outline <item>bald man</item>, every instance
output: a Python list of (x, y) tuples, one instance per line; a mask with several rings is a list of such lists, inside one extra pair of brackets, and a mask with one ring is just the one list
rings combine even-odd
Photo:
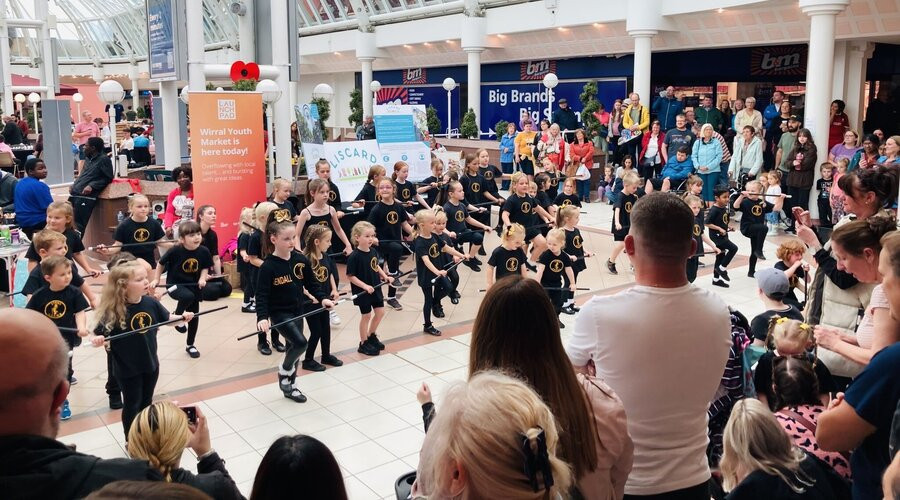
[(0, 423), (0, 492), (6, 498), (81, 498), (110, 482), (123, 479), (140, 480), (161, 480), (161, 476), (144, 461), (121, 459), (105, 460), (73, 451), (56, 439), (59, 430), (61, 409), (69, 391), (67, 376), (68, 348), (58, 330), (48, 318), (34, 311), (19, 309), (0, 310)]

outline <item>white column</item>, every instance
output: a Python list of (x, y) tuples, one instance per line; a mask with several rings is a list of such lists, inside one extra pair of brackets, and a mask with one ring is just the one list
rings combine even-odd
[[(466, 4), (461, 30), (461, 47), (467, 55), (467, 106), (474, 111), (479, 132), (481, 132), (480, 112), (481, 68), (481, 54), (487, 46), (486, 33), (486, 20), (478, 5), (478, 1), (468, 0)], [(463, 113), (468, 111), (463, 109)]]
[[(178, 102), (178, 93), (177, 82), (171, 81), (159, 83), (159, 90), (162, 103), (163, 125), (163, 135), (165, 150), (164, 165), (167, 170), (173, 170), (181, 165), (180, 136)], [(160, 164), (160, 160), (158, 157), (155, 163)]]
[(847, 63), (847, 57), (848, 42), (842, 41), (834, 41), (834, 48), (832, 82), (832, 92), (831, 96), (832, 100), (837, 99), (844, 100), (846, 91)]
[(355, 32), (356, 40), (356, 56), (361, 64), (361, 92), (363, 111), (363, 117), (373, 116), (373, 110), (374, 98), (370, 86), (373, 79), (373, 62), (379, 55), (375, 33), (369, 30), (371, 29), (361, 18), (360, 23), (360, 29)]
[(140, 106), (140, 101), (138, 81), (139, 81), (139, 74), (136, 60), (131, 62), (132, 66), (129, 70), (129, 77), (131, 81), (131, 85), (132, 105), (133, 111), (137, 112), (137, 110)]
[(278, 76), (275, 80), (281, 91), (281, 97), (274, 107), (274, 130), (270, 130), (270, 139), (275, 138), (276, 156), (275, 175), (287, 179), (292, 179), (292, 156), (290, 152), (290, 127), (293, 113), (289, 105), (290, 99), (289, 62), (289, 50), (285, 40), (296, 40), (295, 36), (289, 36), (288, 29), (288, 3), (283, 0), (277, 0), (270, 3), (271, 16), (272, 63), (279, 71)]
[(651, 55), (652, 37), (659, 33), (655, 30), (637, 30), (628, 32), (634, 39), (634, 58), (633, 81), (633, 91), (638, 93), (642, 103), (649, 106), (651, 99), (650, 93)]
[(373, 101), (374, 97), (370, 87), (373, 80), (373, 64), (374, 58), (360, 58), (361, 66), (361, 92), (363, 108), (363, 117), (373, 116)]
[(241, 60), (247, 62), (256, 60), (255, 31), (255, 22), (254, 7), (253, 3), (257, 0), (244, 0), (243, 2), (246, 8), (246, 13), (242, 16), (238, 16), (239, 41), (240, 55)]
[(847, 67), (844, 99), (847, 105), (845, 112), (848, 116), (851, 128), (861, 134), (862, 132), (863, 113), (865, 97), (865, 88), (867, 65), (868, 60), (872, 55), (874, 44), (864, 41), (853, 41), (847, 43)]
[(464, 49), (467, 54), (468, 63), (467, 66), (467, 89), (468, 107), (474, 111), (476, 118), (476, 123), (481, 133), (480, 126), (480, 103), (481, 71), (480, 56), (484, 49), (478, 48), (469, 48)]
[[(834, 44), (835, 22), (836, 15), (843, 11), (849, 3), (849, 0), (800, 0), (800, 6), (803, 12), (810, 16), (810, 34), (804, 114), (804, 127), (810, 130), (817, 147), (819, 161), (827, 159), (827, 146), (829, 131), (829, 115), (832, 92), (835, 48)], [(810, 203), (809, 209), (814, 218), (818, 216), (816, 203)], [(816, 193), (814, 188), (809, 199), (815, 199)], [(816, 178), (820, 177), (818, 167), (815, 171)]]
[(45, 98), (51, 99), (55, 97), (55, 88), (54, 69), (52, 63), (52, 51), (49, 26), (47, 20), (49, 16), (49, 0), (34, 0), (34, 5), (35, 19), (44, 21), (39, 31), (42, 63), (41, 66), (41, 80), (44, 85), (48, 87)]
[(12, 90), (11, 69), (9, 46), (8, 29), (6, 24), (7, 0), (0, 0), (0, 64), (2, 64), (0, 71), (2, 74), (2, 87), (3, 91), (2, 100), (2, 109), (4, 114), (10, 114), (14, 113), (15, 107)]
[(204, 26), (203, 27), (204, 19), (202, 2), (198, 1), (186, 1), (186, 7), (188, 54), (188, 86), (191, 91), (204, 91), (206, 86), (205, 75), (203, 68), (205, 53)]

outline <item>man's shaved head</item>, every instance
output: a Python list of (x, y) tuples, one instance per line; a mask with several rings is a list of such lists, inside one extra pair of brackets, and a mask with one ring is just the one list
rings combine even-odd
[(670, 193), (654, 192), (642, 197), (635, 203), (631, 218), (631, 234), (635, 240), (635, 245), (642, 252), (658, 260), (673, 261), (686, 261), (693, 251), (692, 246), (694, 218), (692, 211), (682, 199)]
[(58, 431), (61, 406), (68, 393), (69, 386), (66, 380), (68, 361), (68, 347), (54, 324), (46, 317), (34, 311), (22, 309), (0, 309), (0, 390), (0, 436), (19, 434), (39, 435), (55, 439)]

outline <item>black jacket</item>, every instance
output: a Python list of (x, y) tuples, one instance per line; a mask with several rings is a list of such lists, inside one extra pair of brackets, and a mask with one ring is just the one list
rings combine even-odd
[(12, 145), (22, 144), (24, 141), (24, 137), (22, 131), (14, 121), (10, 121), (5, 124), (3, 128), (2, 134), (6, 143)]
[(0, 494), (5, 498), (50, 500), (81, 498), (113, 481), (122, 480), (161, 480), (162, 476), (145, 461), (126, 459), (103, 459), (73, 451), (58, 441), (40, 436), (26, 435), (0, 436)]
[(563, 109), (559, 108), (553, 112), (551, 122), (553, 124), (558, 124), (562, 132), (563, 131), (567, 130), (573, 133), (579, 126), (579, 122), (576, 113), (570, 108)]
[(215, 452), (196, 463), (198, 474), (194, 474), (189, 471), (180, 468), (171, 472), (172, 482), (184, 484), (195, 488), (207, 494), (217, 500), (244, 500), (243, 496), (225, 468), (225, 462)]
[(114, 176), (111, 160), (104, 153), (97, 153), (96, 157), (86, 159), (81, 173), (74, 182), (69, 193), (76, 195), (82, 195), (85, 188), (89, 186), (93, 189), (89, 196), (96, 197), (111, 183)]

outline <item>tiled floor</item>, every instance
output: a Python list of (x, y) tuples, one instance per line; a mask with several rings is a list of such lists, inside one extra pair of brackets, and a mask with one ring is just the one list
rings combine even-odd
[[(423, 381), (428, 383), (439, 402), (446, 385), (467, 376), (469, 329), (483, 295), (484, 277), (461, 267), (460, 291), (463, 297), (458, 305), (444, 304), (447, 316), (435, 324), (446, 333), (441, 339), (421, 334), (422, 292), (414, 285), (402, 293), (403, 312), (389, 311), (378, 332), (389, 348), (378, 357), (368, 358), (356, 353), (358, 312), (351, 304), (338, 307), (343, 323), (333, 329), (333, 348), (348, 364), (319, 373), (305, 373), (297, 380), (310, 401), (300, 405), (284, 398), (277, 387), (274, 368), (282, 356), (262, 356), (256, 351), (254, 340), (236, 341), (238, 335), (255, 330), (255, 316), (241, 313), (239, 298), (223, 300), (231, 309), (202, 318), (197, 345), (203, 355), (195, 361), (185, 354), (183, 337), (171, 329), (159, 333), (160, 379), (156, 391), (159, 398), (170, 397), (182, 404), (198, 404), (209, 419), (213, 445), (227, 461), (227, 467), (244, 493), (249, 494), (258, 463), (273, 440), (284, 434), (305, 433), (317, 437), (333, 450), (342, 468), (351, 499), (394, 498), (394, 480), (415, 468), (424, 435), (420, 409), (414, 393)], [(106, 378), (104, 351), (85, 346), (75, 349), (75, 372), (80, 382), (72, 388), (70, 400), (75, 417), (62, 425), (60, 440), (78, 445), (78, 450), (104, 457), (125, 457), (119, 411), (108, 411), (104, 385)], [(624, 255), (619, 258), (619, 276), (609, 275), (603, 263), (613, 243), (608, 231), (612, 212), (608, 205), (595, 203), (586, 206), (581, 219), (587, 249), (601, 256), (589, 259), (588, 268), (580, 277), (579, 285), (591, 288), (581, 297), (583, 301), (592, 293), (612, 293), (634, 282)], [(712, 255), (705, 258), (709, 264), (695, 283), (719, 294), (727, 303), (750, 317), (762, 311), (754, 280), (746, 276), (746, 258), (739, 257), (732, 265), (730, 290), (711, 286)], [(738, 233), (731, 233), (741, 255), (748, 255), (749, 241)], [(774, 246), (784, 235), (767, 241), (765, 252), (771, 258), (759, 267), (774, 264)], [(563, 315), (563, 340), (574, 324), (574, 317)], [(193, 469), (196, 461), (186, 450), (182, 465)], [(487, 239), (487, 249), (495, 248), (499, 241), (493, 233)], [(412, 260), (405, 261), (403, 269), (413, 268)], [(163, 303), (175, 307), (168, 298)]]

